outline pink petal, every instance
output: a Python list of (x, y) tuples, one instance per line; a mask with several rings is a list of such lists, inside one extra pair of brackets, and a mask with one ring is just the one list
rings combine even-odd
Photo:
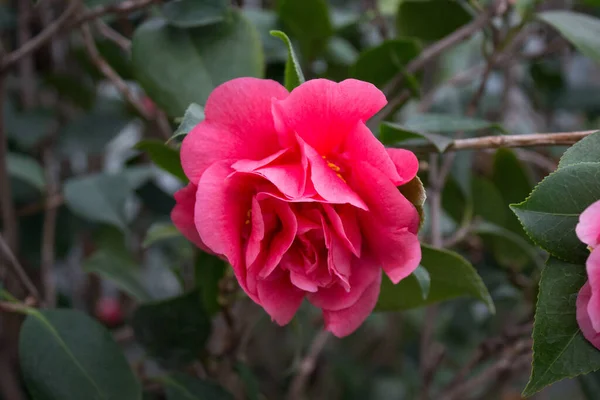
[(171, 218), (174, 224), (184, 236), (198, 247), (207, 252), (211, 252), (202, 241), (195, 226), (194, 217), (194, 209), (196, 201), (196, 196), (197, 186), (193, 184), (189, 184), (175, 193), (174, 197), (176, 201), (176, 204), (171, 213)]
[(421, 258), (420, 245), (416, 235), (419, 221), (419, 217), (415, 208), (381, 172), (365, 163), (361, 163), (354, 168), (351, 181), (353, 186), (364, 200), (370, 211), (357, 210), (359, 220), (363, 235), (368, 247), (379, 261), (392, 282), (396, 283), (413, 272), (417, 267)]
[(241, 245), (242, 231), (246, 226), (247, 212), (251, 209), (252, 205), (249, 179), (240, 175), (229, 176), (233, 171), (229, 166), (231, 161), (226, 160), (214, 164), (207, 169), (199, 181), (196, 197), (195, 214), (195, 225), (202, 240), (213, 252), (225, 256), (234, 269), (236, 276), (242, 287), (246, 289), (245, 280), (246, 272)]
[(579, 222), (576, 227), (576, 233), (580, 240), (589, 246), (594, 247), (600, 243), (600, 201), (597, 201), (584, 210), (579, 218)]
[(335, 206), (323, 203), (322, 206), (334, 231), (346, 246), (355, 256), (360, 257), (361, 253), (362, 239), (360, 228), (358, 225), (357, 217), (353, 207), (348, 205), (335, 205)]
[(579, 292), (576, 303), (576, 316), (578, 324), (585, 338), (593, 345), (600, 350), (600, 333), (593, 328), (588, 311), (588, 306), (592, 292), (589, 282), (586, 282)]
[(285, 99), (289, 95), (285, 88), (275, 81), (250, 78), (238, 78), (227, 82), (217, 87), (211, 94), (207, 101), (205, 108), (206, 119), (196, 126), (184, 139), (181, 149), (181, 156), (182, 166), (186, 174), (192, 183), (197, 183), (204, 171), (215, 162), (226, 159), (238, 160), (243, 159), (249, 159), (260, 160), (280, 150), (271, 110), (272, 99)]
[(591, 296), (587, 307), (588, 313), (592, 326), (596, 332), (600, 332), (600, 248), (597, 248), (591, 252), (586, 262), (586, 267), (588, 278), (588, 282), (591, 288)]
[[(364, 210), (368, 209), (363, 200), (348, 186), (343, 177), (338, 176), (336, 172), (328, 166), (326, 161), (311, 147), (305, 143), (300, 143), (309, 162), (311, 170), (310, 174), (312, 182), (317, 193), (328, 203), (343, 204), (350, 204)], [(303, 139), (297, 138), (301, 141)]]
[(277, 130), (281, 132), (295, 132), (321, 155), (327, 156), (345, 141), (348, 134), (359, 121), (366, 121), (381, 109), (387, 102), (384, 94), (372, 84), (356, 80), (350, 79), (337, 83), (323, 79), (315, 79), (306, 82), (292, 91), (286, 99), (273, 102), (273, 111)]
[(289, 323), (302, 303), (304, 296), (304, 292), (291, 284), (288, 277), (282, 273), (277, 279), (270, 279), (257, 281), (258, 296), (260, 304), (276, 323), (283, 325)]
[(249, 222), (251, 223), (251, 231), (246, 248), (246, 266), (251, 266), (256, 260), (261, 250), (261, 243), (265, 235), (265, 228), (261, 210), (258, 200), (254, 196), (252, 200), (251, 214)]
[(363, 122), (358, 122), (350, 132), (345, 142), (342, 152), (343, 156), (349, 160), (360, 160), (368, 163), (379, 170), (393, 182), (399, 186), (402, 179), (398, 174), (397, 168), (383, 144), (376, 138)]
[(345, 309), (355, 304), (370, 285), (381, 276), (380, 267), (371, 257), (365, 257), (361, 258), (353, 258), (349, 283), (350, 289), (348, 292), (342, 285), (337, 284), (329, 287), (320, 287), (317, 293), (309, 295), (308, 299), (316, 307), (335, 311)]
[(379, 296), (381, 280), (381, 274), (379, 274), (376, 280), (369, 285), (358, 300), (351, 306), (341, 310), (333, 311), (324, 309), (323, 313), (325, 329), (331, 332), (338, 337), (344, 337), (354, 332), (365, 320), (372, 312), (377, 302)]
[(279, 264), (283, 256), (291, 246), (294, 241), (296, 235), (298, 224), (295, 216), (288, 203), (273, 199), (267, 199), (261, 203), (261, 207), (271, 207), (276, 214), (279, 220), (279, 227), (269, 244), (267, 257), (260, 273), (259, 277), (263, 279), (270, 275)]
[(407, 183), (415, 177), (418, 171), (419, 163), (415, 154), (408, 150), (395, 148), (386, 148), (387, 152), (395, 166), (400, 179), (398, 182), (393, 182), (398, 186)]

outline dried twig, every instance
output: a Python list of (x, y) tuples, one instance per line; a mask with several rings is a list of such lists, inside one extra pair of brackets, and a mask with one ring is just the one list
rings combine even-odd
[(128, 14), (130, 13), (164, 1), (165, 0), (128, 0), (120, 3), (104, 5), (93, 8), (83, 13), (75, 19), (72, 23), (68, 25), (68, 28), (76, 28), (88, 22), (102, 17), (109, 14)]
[(135, 96), (127, 84), (104, 59), (99, 52), (96, 46), (90, 29), (88, 25), (83, 25), (81, 31), (86, 49), (91, 60), (98, 69), (103, 73), (105, 77), (111, 81), (123, 96), (136, 110), (136, 111), (146, 119), (150, 119), (150, 116), (143, 105)]
[(308, 352), (301, 362), (299, 366), (298, 372), (291, 383), (287, 398), (290, 400), (300, 400), (303, 396), (308, 379), (314, 370), (317, 364), (317, 360), (327, 341), (330, 336), (329, 331), (321, 330), (314, 338), (311, 344)]
[(0, 253), (7, 261), (18, 278), (22, 284), (29, 292), (32, 297), (36, 299), (39, 304), (41, 301), (41, 297), (37, 289), (26, 273), (25, 271), (15, 256), (4, 237), (0, 233)]
[(33, 38), (14, 51), (5, 56), (0, 64), (0, 74), (13, 66), (23, 58), (32, 53), (51, 40), (54, 35), (55, 35), (63, 29), (71, 18), (76, 13), (80, 6), (80, 0), (71, 0), (70, 4), (60, 17)]

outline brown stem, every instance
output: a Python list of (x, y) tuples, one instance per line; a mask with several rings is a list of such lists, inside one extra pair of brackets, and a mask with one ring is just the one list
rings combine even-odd
[(2, 255), (2, 258), (6, 259), (9, 265), (24, 287), (37, 302), (41, 304), (41, 297), (37, 289), (26, 273), (25, 271), (15, 256), (8, 243), (0, 233), (0, 255)]
[(131, 49), (131, 41), (127, 38), (112, 28), (102, 20), (98, 18), (94, 24), (102, 35), (116, 44), (122, 49), (126, 52), (129, 53)]
[(317, 359), (324, 348), (330, 335), (329, 331), (321, 330), (314, 338), (307, 354), (302, 360), (299, 367), (298, 372), (291, 383), (287, 398), (290, 400), (299, 400), (303, 398), (307, 382), (310, 376), (314, 370), (317, 364)]
[[(25, 109), (29, 109), (35, 105), (35, 96), (34, 61), (32, 56), (25, 56), (19, 62), (19, 70), (21, 98), (22, 104)], [(29, 1), (18, 1), (18, 30), (17, 35), (19, 48), (23, 46), (30, 40), (31, 36), (30, 24), (32, 17), (32, 3)]]

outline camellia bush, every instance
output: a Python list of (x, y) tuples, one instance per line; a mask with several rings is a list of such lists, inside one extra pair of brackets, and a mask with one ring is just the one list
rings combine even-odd
[(598, 399), (600, 395), (600, 303), (600, 98), (600, 1), (490, 0), (5, 0), (0, 1), (0, 89), (0, 400), (441, 399)]

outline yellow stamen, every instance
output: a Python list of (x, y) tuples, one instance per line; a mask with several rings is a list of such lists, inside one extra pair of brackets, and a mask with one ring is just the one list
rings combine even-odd
[(345, 183), (347, 183), (345, 179), (344, 179), (340, 173), (335, 174)]
[(251, 210), (248, 210), (246, 214), (247, 218), (245, 222), (246, 225), (250, 224), (251, 214), (252, 214)]

